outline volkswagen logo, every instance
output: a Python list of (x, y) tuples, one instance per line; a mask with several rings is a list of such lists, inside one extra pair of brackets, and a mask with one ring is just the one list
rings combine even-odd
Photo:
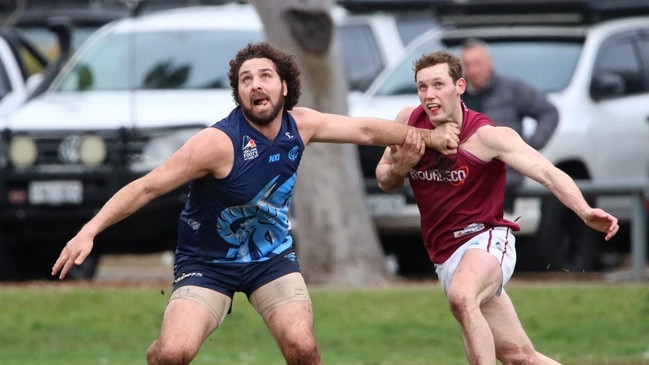
[(64, 163), (70, 164), (74, 164), (78, 163), (80, 159), (80, 155), (79, 151), (81, 143), (81, 137), (77, 135), (72, 135), (64, 138), (59, 145), (58, 150), (58, 155), (60, 160)]

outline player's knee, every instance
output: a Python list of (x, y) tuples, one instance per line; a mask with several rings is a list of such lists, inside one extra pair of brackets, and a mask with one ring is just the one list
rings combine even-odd
[(448, 301), (450, 310), (457, 320), (461, 321), (468, 316), (471, 311), (479, 308), (475, 300), (462, 291), (450, 288), (447, 294)]
[(149, 348), (147, 352), (147, 359), (148, 365), (185, 365), (189, 364), (196, 354), (196, 352), (173, 344), (163, 344), (156, 340)]
[(315, 340), (304, 339), (298, 342), (294, 342), (289, 345), (285, 352), (285, 357), (288, 365), (307, 365), (319, 364), (321, 363), (319, 350)]
[(513, 345), (507, 346), (501, 346), (497, 351), (497, 358), (501, 361), (503, 365), (536, 365), (541, 363), (537, 359), (535, 351), (531, 348), (522, 347)]

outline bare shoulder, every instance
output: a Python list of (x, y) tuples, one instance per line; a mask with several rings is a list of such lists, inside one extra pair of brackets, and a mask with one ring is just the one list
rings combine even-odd
[(191, 160), (196, 161), (203, 161), (204, 164), (207, 161), (228, 160), (229, 157), (233, 156), (234, 152), (232, 141), (226, 133), (216, 128), (208, 127), (203, 129), (190, 138), (181, 148), (179, 152), (191, 156)]
[(483, 144), (493, 147), (503, 144), (507, 144), (518, 140), (522, 140), (517, 132), (511, 128), (502, 126), (493, 126), (487, 125), (481, 127), (476, 130), (475, 135)]
[(517, 132), (508, 127), (494, 126), (487, 125), (478, 128), (473, 135), (461, 143), (461, 148), (471, 153), (484, 161), (489, 161), (511, 150), (518, 144), (517, 141), (523, 142)]
[(203, 129), (194, 135), (188, 142), (189, 145), (200, 146), (207, 145), (216, 148), (228, 147), (229, 143), (231, 145), (230, 139), (225, 132), (219, 129), (211, 127), (208, 127)]
[(294, 107), (289, 113), (295, 120), (299, 131), (304, 143), (309, 143), (321, 124), (325, 119), (324, 114), (313, 109), (304, 107)]
[(411, 105), (413, 106), (407, 106), (401, 109), (395, 119), (396, 122), (403, 124), (407, 124), (411, 114), (417, 106)]
[(210, 173), (217, 177), (222, 177), (228, 174), (233, 164), (234, 156), (234, 146), (229, 136), (218, 128), (208, 127), (203, 129), (190, 138), (181, 148), (177, 153), (179, 161), (184, 164), (191, 170), (195, 171), (194, 174), (203, 174)]
[(294, 107), (293, 109), (289, 111), (289, 115), (290, 113), (296, 121), (301, 122), (308, 122), (312, 119), (317, 117), (320, 113), (313, 109), (304, 107)]

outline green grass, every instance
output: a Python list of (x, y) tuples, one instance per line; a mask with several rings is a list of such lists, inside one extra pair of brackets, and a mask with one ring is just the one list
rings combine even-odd
[[(146, 348), (157, 335), (168, 293), (162, 294), (160, 287), (112, 288), (45, 283), (26, 287), (0, 286), (0, 364), (9, 365), (143, 364)], [(311, 289), (316, 318), (316, 330), (325, 363), (332, 365), (392, 365), (465, 364), (460, 331), (449, 311), (438, 285), (434, 283), (379, 289), (354, 290)], [(567, 364), (649, 364), (649, 286), (642, 284), (624, 284), (558, 283), (538, 284), (513, 283), (507, 290), (517, 307), (521, 320), (538, 350)], [(242, 294), (235, 297), (233, 312), (219, 329), (207, 340), (193, 364), (226, 364), (230, 365), (261, 364), (268, 365), (284, 363), (270, 334)]]

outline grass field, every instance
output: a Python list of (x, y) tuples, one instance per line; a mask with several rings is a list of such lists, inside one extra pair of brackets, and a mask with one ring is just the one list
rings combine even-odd
[[(32, 365), (145, 364), (144, 354), (149, 344), (157, 335), (168, 292), (167, 288), (156, 285), (123, 288), (51, 283), (41, 283), (25, 286), (0, 286), (0, 365)], [(437, 283), (431, 283), (362, 290), (311, 289), (316, 319), (316, 329), (325, 364), (333, 365), (394, 365), (465, 364), (460, 332), (448, 309)], [(645, 284), (553, 283), (514, 283), (507, 290), (518, 308), (519, 316), (538, 350), (567, 364), (649, 364), (649, 287)], [(244, 296), (239, 294), (235, 298), (233, 312), (219, 329), (207, 340), (193, 364), (268, 365), (284, 363), (269, 333)]]

